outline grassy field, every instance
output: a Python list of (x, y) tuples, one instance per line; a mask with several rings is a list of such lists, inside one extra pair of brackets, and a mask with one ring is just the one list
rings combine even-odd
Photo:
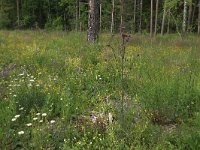
[(73, 33), (34, 31), (0, 31), (0, 149), (4, 150), (21, 149), (33, 149), (37, 150), (42, 149), (48, 149), (53, 150), (62, 149), (66, 150), (71, 149), (108, 149), (165, 150), (172, 150), (176, 149), (191, 150), (196, 150), (200, 149), (200, 38), (193, 35), (188, 36), (183, 39), (175, 35), (168, 35), (151, 39), (147, 36), (143, 35), (133, 35), (129, 41), (123, 45), (119, 35), (112, 37), (108, 34), (102, 34), (98, 43), (90, 45), (86, 42), (86, 33)]

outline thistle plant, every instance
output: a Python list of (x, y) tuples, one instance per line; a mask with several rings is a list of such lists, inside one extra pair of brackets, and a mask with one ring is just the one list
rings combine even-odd
[(119, 45), (117, 50), (111, 46), (111, 43), (114, 37), (114, 34), (112, 34), (111, 38), (108, 44), (106, 45), (110, 48), (111, 48), (115, 59), (119, 65), (120, 75), (121, 76), (120, 79), (121, 82), (120, 87), (120, 94), (121, 108), (122, 122), (124, 119), (124, 107), (125, 91), (125, 80), (124, 82), (125, 78), (124, 72), (125, 66), (125, 61), (126, 49), (126, 45), (129, 41), (131, 37), (131, 36), (125, 33), (124, 31), (125, 27), (121, 26), (120, 29), (120, 45)]

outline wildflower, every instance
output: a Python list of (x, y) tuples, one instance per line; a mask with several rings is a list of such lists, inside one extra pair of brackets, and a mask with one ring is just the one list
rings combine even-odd
[(41, 123), (44, 121), (42, 120), (38, 121)]
[(34, 82), (34, 79), (31, 79), (30, 82)]
[(21, 107), (20, 109), (19, 107), (19, 110), (23, 110), (24, 108), (25, 107)]
[(17, 95), (13, 95), (13, 97), (17, 97)]
[(17, 118), (12, 118), (12, 122), (16, 121)]
[(41, 113), (37, 113), (36, 116), (39, 116), (40, 114)]
[(43, 118), (44, 117), (48, 115), (45, 113), (42, 114)]
[(25, 73), (21, 73), (20, 75), (19, 73), (19, 76), (23, 76), (24, 74)]
[(36, 117), (32, 119), (35, 121), (39, 119)]
[(55, 120), (51, 120), (50, 123), (53, 124), (55, 123)]
[(32, 123), (28, 123), (28, 124), (25, 125), (29, 127), (32, 126)]
[(37, 84), (35, 85), (38, 87), (41, 85)]
[(19, 118), (21, 116), (19, 115), (15, 115), (15, 118)]
[(20, 131), (19, 130), (18, 135), (23, 135), (24, 133), (24, 131)]

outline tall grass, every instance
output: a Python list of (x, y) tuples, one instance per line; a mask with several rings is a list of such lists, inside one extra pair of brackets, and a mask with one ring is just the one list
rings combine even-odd
[[(25, 149), (143, 149), (199, 149), (200, 144), (198, 140), (200, 136), (199, 129), (200, 88), (199, 73), (200, 69), (199, 52), (200, 43), (198, 38), (192, 35), (186, 39), (181, 39), (176, 35), (169, 35), (162, 37), (158, 37), (151, 40), (143, 35), (133, 35), (131, 40), (125, 46), (125, 55), (123, 59), (123, 80), (122, 77), (120, 55), (120, 36), (116, 35), (111, 39), (110, 35), (106, 34), (101, 35), (100, 42), (92, 45), (86, 43), (85, 33), (62, 33), (64, 32), (1, 31), (0, 36), (0, 128), (0, 149), (14, 149), (18, 148)], [(123, 87), (123, 103), (121, 103), (121, 95)]]

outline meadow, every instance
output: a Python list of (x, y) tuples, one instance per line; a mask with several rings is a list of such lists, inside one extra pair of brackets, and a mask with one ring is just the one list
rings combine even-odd
[(130, 39), (123, 44), (120, 35), (111, 36), (105, 33), (101, 35), (98, 43), (90, 44), (86, 43), (86, 33), (64, 32), (26, 31), (0, 31), (0, 149), (5, 150), (19, 149), (36, 150), (43, 149), (56, 150), (61, 149), (65, 150), (90, 149), (108, 149), (165, 150), (172, 150), (176, 149), (185, 150), (196, 150), (200, 149), (200, 38), (194, 35), (189, 35), (183, 39), (176, 35), (172, 35), (158, 36), (152, 39), (147, 35), (132, 35)]

